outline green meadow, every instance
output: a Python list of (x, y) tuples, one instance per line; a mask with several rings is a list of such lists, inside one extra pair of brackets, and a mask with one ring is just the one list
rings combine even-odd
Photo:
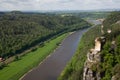
[(53, 52), (53, 51), (58, 45), (67, 35), (68, 34), (65, 34), (61, 35), (58, 37), (49, 41), (45, 42), (43, 47), (40, 47), (35, 50), (36, 51), (31, 51), (31, 52), (26, 54), (26, 55), (20, 58), (20, 60), (16, 61), (13, 62), (9, 64), (4, 68), (1, 70), (0, 71), (0, 80), (19, 80), (20, 76), (21, 77), (31, 69), (36, 66), (46, 58), (49, 54)]

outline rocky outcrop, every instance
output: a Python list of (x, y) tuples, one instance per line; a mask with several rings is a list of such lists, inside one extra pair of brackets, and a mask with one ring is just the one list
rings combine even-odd
[(120, 20), (116, 22), (116, 24), (120, 24)]
[(94, 49), (90, 49), (90, 50), (87, 55), (87, 59), (84, 65), (83, 79), (84, 80), (100, 80), (101, 79), (100, 74), (99, 72), (94, 70), (94, 65), (96, 68), (100, 66), (98, 64), (101, 60), (100, 51), (101, 51), (103, 44), (104, 46), (105, 41), (105, 37), (99, 37), (101, 38), (97, 37), (95, 40), (95, 45)]
[(104, 26), (102, 24), (101, 27), (101, 34), (104, 34), (104, 29), (103, 31)]

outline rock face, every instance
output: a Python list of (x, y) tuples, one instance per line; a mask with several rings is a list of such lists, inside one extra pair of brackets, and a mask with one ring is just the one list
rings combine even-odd
[(103, 37), (99, 37), (101, 38), (97, 37), (95, 40), (95, 48), (94, 49), (90, 49), (90, 50), (87, 55), (87, 59), (84, 65), (83, 79), (84, 80), (100, 80), (101, 78), (100, 73), (99, 72), (94, 70), (94, 67), (96, 67), (96, 68), (100, 66), (98, 64), (101, 60), (100, 52), (102, 48), (102, 47), (105, 42), (105, 38)]
[(103, 31), (104, 26), (102, 24), (101, 29), (101, 33), (104, 34), (104, 29)]
[(116, 24), (120, 24), (120, 20), (116, 22)]
[(95, 40), (95, 49), (94, 47), (95, 51), (100, 51), (101, 49), (101, 42), (98, 36)]

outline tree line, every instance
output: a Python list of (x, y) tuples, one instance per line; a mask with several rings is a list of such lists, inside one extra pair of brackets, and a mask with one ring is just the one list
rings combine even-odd
[(79, 18), (75, 16), (64, 16), (64, 17), (60, 15), (43, 14), (39, 13), (25, 13), (18, 11), (13, 11), (11, 12), (0, 12), (0, 57), (5, 58), (7, 58), (16, 54), (20, 53), (25, 50), (32, 46), (33, 46), (50, 38), (57, 34), (69, 31), (81, 29), (90, 26), (90, 24), (85, 21), (84, 20)]
[[(72, 59), (67, 66), (61, 75), (58, 80), (83, 80), (83, 73), (84, 63), (86, 59), (86, 56), (90, 48), (94, 47), (94, 42), (95, 38), (100, 36), (105, 36), (106, 38), (106, 42), (104, 46), (103, 47), (102, 51), (100, 52), (101, 54), (101, 62), (96, 65), (99, 65), (99, 67), (95, 66), (94, 65), (93, 70), (95, 70), (95, 72), (100, 72), (101, 76), (101, 80), (111, 80), (111, 79), (114, 75), (114, 80), (118, 80), (120, 79), (119, 74), (120, 76), (120, 11), (117, 12), (113, 12), (109, 15), (107, 17), (104, 21), (103, 24), (104, 28), (103, 28), (105, 32), (103, 35), (101, 33), (101, 25), (99, 25), (95, 27), (92, 28), (85, 33), (82, 38), (80, 42), (77, 50), (75, 55), (74, 55)], [(111, 33), (109, 35), (107, 32), (108, 29), (111, 29)], [(115, 42), (114, 44), (112, 43)]]

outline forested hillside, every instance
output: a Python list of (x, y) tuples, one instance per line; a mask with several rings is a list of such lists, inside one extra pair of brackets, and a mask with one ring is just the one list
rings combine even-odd
[(114, 37), (119, 35), (120, 31), (120, 12), (112, 12), (104, 21), (103, 23), (104, 27), (103, 27), (105, 34), (105, 35), (109, 35), (105, 33), (109, 30), (112, 30), (112, 32), (109, 36), (111, 37), (109, 38), (114, 38)]
[(78, 14), (81, 18), (90, 19), (95, 19), (106, 18), (108, 14), (109, 16), (110, 12), (103, 12), (105, 11), (101, 12), (103, 11), (99, 12), (100, 11), (96, 12), (98, 11), (94, 12), (82, 12)]
[(63, 17), (59, 15), (53, 15), (45, 14), (25, 13), (18, 11), (14, 11), (12, 12), (8, 12), (0, 13), (0, 57), (4, 57), (3, 58), (9, 57), (18, 53), (20, 53), (25, 50), (32, 46), (33, 46), (45, 40), (50, 38), (51, 37), (60, 33), (62, 33), (68, 31), (76, 30), (91, 26), (90, 25), (90, 24), (83, 20), (77, 17), (73, 16), (65, 16)]
[(95, 11), (91, 12), (87, 11), (89, 12), (76, 12), (62, 13), (57, 13), (55, 14), (68, 15), (72, 15), (77, 16), (81, 18), (89, 20), (90, 19), (91, 20), (100, 19), (108, 17), (106, 16), (110, 14), (110, 11), (106, 12), (102, 11)]
[[(104, 31), (106, 31), (104, 35), (107, 39), (107, 40), (102, 51), (101, 50), (102, 61), (100, 65), (101, 66), (100, 73), (104, 75), (100, 76), (102, 77), (101, 80), (120, 80), (120, 71), (119, 73), (120, 69), (120, 12), (114, 12), (110, 15), (109, 15), (103, 23), (104, 27), (104, 29), (103, 27)], [(111, 30), (111, 33), (107, 34), (108, 30)]]
[(95, 26), (97, 27), (94, 27), (87, 31), (83, 36), (80, 42), (77, 50), (75, 54), (64, 70), (60, 76), (58, 80), (82, 80), (83, 76), (83, 71), (84, 63), (86, 59), (86, 55), (90, 48), (94, 46), (94, 41), (95, 37), (97, 37), (101, 35), (100, 26)]
[[(86, 56), (88, 52), (94, 45), (94, 41), (96, 37), (99, 37), (104, 36), (106, 39), (106, 41), (101, 51), (100, 50), (101, 61), (102, 62), (98, 63), (91, 68), (93, 72), (94, 73), (88, 74), (91, 75), (93, 74), (94, 75), (90, 77), (92, 77), (96, 80), (96, 77), (94, 77), (97, 74), (95, 73), (100, 73), (100, 77), (99, 75), (100, 80), (120, 80), (120, 76), (119, 78), (120, 72), (119, 73), (120, 69), (120, 12), (112, 12), (104, 21), (103, 23), (103, 27), (104, 33), (101, 33), (101, 28), (100, 26), (91, 28), (89, 31), (84, 34), (79, 45), (78, 49), (76, 53), (73, 57), (72, 59), (63, 72), (59, 78), (59, 80), (83, 80), (83, 72), (84, 64), (87, 56)], [(84, 79), (85, 80), (91, 80), (89, 79)]]

